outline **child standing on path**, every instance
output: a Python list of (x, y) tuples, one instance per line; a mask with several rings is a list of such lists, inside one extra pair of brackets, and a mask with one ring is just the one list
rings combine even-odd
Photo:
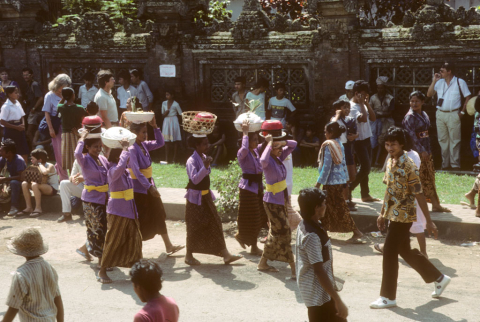
[(426, 283), (435, 282), (435, 287), (431, 296), (438, 299), (450, 282), (450, 277), (441, 273), (431, 262), (416, 249), (411, 249), (410, 242), (410, 230), (412, 223), (417, 221), (415, 199), (426, 217), (426, 229), (437, 237), (438, 231), (431, 219), (419, 176), (419, 170), (404, 150), (406, 136), (403, 130), (399, 128), (390, 128), (387, 133), (385, 147), (392, 157), (388, 162), (387, 169), (384, 179), (387, 185), (384, 202), (380, 215), (377, 220), (379, 230), (385, 229), (385, 218), (390, 221), (384, 246), (382, 286), (380, 292), (380, 298), (370, 304), (370, 308), (379, 309), (396, 306), (396, 296), (398, 273), (398, 254), (402, 257), (408, 264), (420, 274)]
[(332, 247), (330, 239), (320, 221), (324, 217), (326, 210), (326, 197), (325, 193), (317, 188), (308, 188), (300, 191), (298, 202), (303, 219), (299, 225), (297, 230), (296, 253), (296, 259), (297, 282), (303, 299), (308, 309), (309, 322), (327, 321), (330, 322), (339, 321), (345, 321), (348, 314), (348, 309), (339, 296), (336, 290), (335, 281), (333, 273), (333, 266)]
[(63, 303), (58, 284), (58, 276), (55, 269), (40, 256), (48, 252), (48, 247), (44, 242), (40, 232), (34, 228), (29, 228), (22, 231), (18, 236), (11, 239), (7, 244), (8, 250), (14, 254), (22, 256), (26, 258), (26, 262), (15, 270), (13, 275), (12, 282), (6, 304), (9, 307), (3, 319), (4, 322), (9, 322), (13, 321), (18, 312), (20, 321), (64, 321), (64, 314)]
[(173, 322), (177, 322), (179, 318), (179, 309), (174, 299), (160, 294), (160, 291), (162, 287), (162, 277), (163, 273), (158, 264), (151, 260), (143, 259), (134, 264), (130, 271), (131, 281), (132, 281), (135, 292), (142, 302), (148, 302), (134, 317), (134, 322), (164, 321)]
[(82, 127), (82, 120), (87, 114), (83, 106), (75, 104), (75, 94), (73, 89), (69, 87), (62, 88), (62, 95), (65, 101), (65, 104), (58, 104), (57, 111), (58, 111), (58, 115), (61, 119), (62, 127), (62, 141), (61, 145), (62, 157), (62, 163), (63, 169), (72, 171), (74, 160), (75, 162), (74, 151), (78, 141), (79, 135), (77, 131)]

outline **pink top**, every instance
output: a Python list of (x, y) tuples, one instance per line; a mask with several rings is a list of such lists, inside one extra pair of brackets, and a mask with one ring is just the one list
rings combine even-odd
[(179, 318), (179, 309), (174, 299), (172, 298), (161, 295), (160, 297), (151, 300), (136, 314), (134, 318), (134, 322), (177, 322)]

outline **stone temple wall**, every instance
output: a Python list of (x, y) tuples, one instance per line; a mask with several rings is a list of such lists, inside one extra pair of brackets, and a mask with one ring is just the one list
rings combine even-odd
[[(80, 86), (83, 73), (89, 70), (95, 72), (102, 68), (109, 68), (116, 74), (123, 70), (140, 68), (156, 97), (155, 107), (159, 108), (164, 98), (164, 90), (171, 87), (177, 94), (176, 98), (184, 110), (205, 109), (216, 113), (234, 138), (234, 131), (231, 125), (233, 114), (230, 102), (235, 76), (245, 75), (250, 86), (260, 77), (267, 78), (272, 84), (279, 81), (286, 82), (289, 97), (302, 114), (301, 122), (319, 125), (319, 132), (329, 117), (331, 103), (342, 94), (346, 80), (367, 79), (373, 86), (378, 75), (390, 76), (391, 90), (395, 94), (399, 121), (408, 106), (406, 99), (413, 89), (426, 90), (433, 74), (443, 60), (449, 58), (455, 59), (460, 65), (459, 72), (476, 93), (480, 88), (480, 16), (475, 10), (462, 8), (455, 10), (437, 0), (431, 0), (416, 13), (407, 12), (401, 26), (388, 22), (380, 22), (375, 30), (356, 16), (363, 1), (347, 0), (312, 0), (306, 8), (312, 17), (307, 21), (290, 20), (278, 13), (272, 20), (263, 12), (257, 0), (246, 0), (241, 14), (235, 23), (214, 21), (208, 28), (193, 21), (194, 13), (207, 5), (208, 1), (190, 0), (137, 0), (140, 20), (124, 22), (122, 28), (118, 28), (106, 13), (95, 12), (55, 25), (40, 22), (39, 13), (48, 11), (49, 0), (0, 0), (0, 64), (10, 69), (12, 78), (21, 80), (21, 68), (30, 66), (44, 85), (56, 74), (65, 72), (72, 76), (75, 86)], [(176, 66), (176, 78), (164, 78), (159, 75), (160, 64), (172, 64)], [(274, 95), (271, 87), (266, 96)]]

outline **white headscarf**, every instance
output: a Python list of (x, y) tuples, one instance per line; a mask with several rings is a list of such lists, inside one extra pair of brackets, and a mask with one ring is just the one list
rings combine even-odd
[(387, 76), (381, 76), (377, 78), (376, 83), (378, 85), (386, 85), (389, 79)]

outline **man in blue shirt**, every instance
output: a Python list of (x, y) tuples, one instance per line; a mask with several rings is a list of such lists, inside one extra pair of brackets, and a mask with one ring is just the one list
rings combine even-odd
[[(26, 164), (24, 160), (20, 155), (16, 154), (16, 146), (14, 141), (10, 139), (6, 139), (2, 143), (0, 147), (0, 184), (9, 183), (11, 190), (11, 208), (7, 216), (14, 216), (18, 211), (20, 207), (21, 187), (21, 176), (23, 172), (26, 168)], [(5, 173), (2, 173), (5, 167), (9, 174), (9, 177), (5, 177)]]

